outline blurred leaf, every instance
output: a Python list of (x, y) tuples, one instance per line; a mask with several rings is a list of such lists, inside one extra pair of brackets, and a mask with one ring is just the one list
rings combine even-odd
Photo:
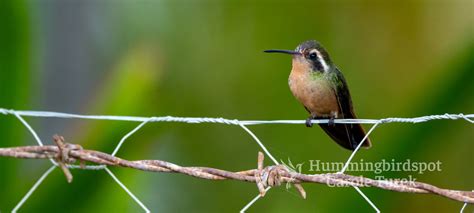
[[(144, 103), (153, 98), (154, 92), (159, 83), (160, 75), (162, 71), (162, 61), (157, 51), (150, 46), (144, 45), (138, 45), (127, 52), (117, 63), (103, 83), (96, 94), (92, 94), (88, 111), (98, 114), (123, 115), (142, 115), (149, 107)], [(44, 205), (43, 200), (49, 200), (47, 195), (51, 192), (63, 194), (63, 196), (56, 198), (56, 202), (65, 203), (75, 203), (76, 209), (86, 211), (90, 209), (100, 212), (106, 211), (111, 208), (115, 209), (126, 208), (130, 199), (103, 170), (96, 174), (80, 175), (80, 171), (76, 170), (72, 173), (79, 176), (66, 188), (61, 188), (56, 184), (42, 186), (43, 190), (36, 192), (35, 199), (31, 199), (25, 209), (36, 209)], [(131, 122), (116, 122), (84, 121), (73, 127), (76, 134), (65, 140), (81, 144), (88, 149), (96, 149), (111, 153), (121, 138), (139, 124)], [(134, 143), (131, 148), (126, 142), (122, 148), (128, 152), (120, 151), (118, 155), (140, 152), (146, 152), (147, 148), (145, 143)], [(61, 211), (62, 205), (50, 206), (49, 211)], [(80, 200), (73, 201), (77, 194), (88, 195)], [(64, 178), (60, 176), (53, 179), (62, 182)], [(147, 137), (142, 134), (136, 134), (140, 138)], [(132, 177), (125, 178), (119, 178), (123, 181)], [(120, 172), (115, 172), (116, 176), (120, 176)], [(115, 202), (120, 199), (127, 202)], [(89, 183), (95, 183), (92, 188)]]
[[(30, 56), (31, 49), (30, 38), (30, 22), (27, 7), (24, 1), (20, 0), (18, 1), (0, 1), (0, 107), (17, 109), (28, 108), (30, 87), (31, 83)], [(16, 180), (16, 173), (19, 163), (13, 159), (8, 159), (0, 158), (0, 211), (10, 211), (19, 200), (21, 192), (14, 191), (15, 189), (14, 185), (19, 184)], [(14, 116), (8, 116), (1, 116), (0, 127), (1, 143), (1, 147), (16, 146), (22, 145), (22, 139), (30, 135)]]

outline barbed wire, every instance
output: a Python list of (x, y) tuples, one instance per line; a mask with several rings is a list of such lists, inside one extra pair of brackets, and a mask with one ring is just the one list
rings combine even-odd
[[(7, 148), (0, 148), (0, 156), (7, 157), (35, 159), (54, 159), (61, 169), (62, 168), (68, 182), (72, 182), (72, 175), (67, 166), (61, 166), (79, 161), (80, 163), (71, 168), (79, 169), (84, 168), (86, 162), (102, 165), (104, 170), (107, 166), (123, 167), (152, 172), (177, 173), (199, 178), (211, 180), (225, 180), (229, 179), (247, 182), (253, 182), (258, 184), (261, 194), (264, 195), (266, 187), (280, 186), (283, 183), (315, 183), (326, 184), (332, 186), (354, 186), (361, 187), (370, 186), (392, 191), (411, 193), (426, 193), (435, 194), (461, 202), (474, 203), (474, 192), (444, 189), (425, 183), (415, 181), (411, 182), (394, 180), (395, 181), (380, 180), (376, 180), (360, 176), (355, 176), (337, 173), (317, 174), (304, 174), (292, 171), (282, 165), (271, 166), (263, 167), (263, 153), (259, 152), (259, 155), (256, 169), (234, 172), (214, 168), (204, 167), (184, 167), (170, 162), (159, 160), (141, 160), (129, 161), (103, 152), (92, 150), (87, 150), (76, 144), (64, 143), (64, 139), (59, 136), (53, 136), (57, 145), (35, 146), (26, 146)], [(299, 189), (301, 195), (304, 199), (307, 195), (302, 188)]]
[[(68, 181), (72, 181), (72, 175), (68, 169), (81, 169), (104, 170), (136, 201), (144, 211), (149, 212), (149, 210), (106, 166), (113, 166), (128, 167), (146, 171), (165, 172), (177, 172), (196, 177), (215, 180), (231, 179), (257, 183), (260, 194), (250, 201), (241, 211), (245, 211), (268, 191), (271, 187), (286, 183), (294, 184), (295, 188), (300, 192), (301, 196), (306, 197), (304, 190), (300, 183), (307, 182), (330, 184), (334, 184), (353, 187), (371, 206), (375, 211), (381, 212), (376, 206), (362, 191), (359, 187), (371, 186), (388, 190), (413, 193), (429, 193), (439, 195), (465, 203), (460, 211), (462, 211), (468, 203), (474, 203), (474, 192), (444, 189), (421, 182), (415, 182), (411, 185), (395, 181), (376, 180), (344, 174), (347, 167), (359, 149), (361, 143), (351, 154), (339, 173), (318, 174), (312, 175), (298, 173), (281, 164), (277, 161), (253, 132), (245, 126), (251, 125), (270, 124), (304, 124), (305, 120), (243, 120), (219, 118), (179, 117), (170, 116), (152, 117), (102, 115), (84, 115), (44, 111), (25, 111), (0, 108), (0, 113), (6, 115), (14, 115), (31, 133), (39, 146), (33, 146), (6, 148), (1, 148), (0, 155), (12, 157), (27, 158), (48, 158), (53, 164), (38, 180), (12, 211), (15, 212), (20, 208), (42, 182), (56, 167), (60, 167), (66, 176)], [(275, 165), (263, 168), (263, 155), (259, 156), (258, 169), (237, 172), (233, 172), (205, 167), (183, 167), (165, 161), (153, 160), (128, 161), (115, 156), (126, 139), (150, 122), (214, 123), (237, 125), (249, 134)], [(62, 138), (55, 137), (56, 146), (45, 146), (32, 127), (24, 120), (21, 116), (38, 117), (46, 117), (125, 121), (141, 122), (138, 126), (124, 136), (120, 141), (111, 155), (93, 150), (84, 150), (79, 145), (64, 143)], [(463, 119), (474, 124), (474, 114), (444, 114), (442, 115), (433, 115), (411, 118), (358, 119), (335, 119), (333, 123), (340, 124), (358, 123), (363, 124), (374, 124), (366, 134), (367, 138), (377, 126), (386, 123), (419, 123), (434, 120), (451, 119), (449, 120)], [(74, 160), (97, 163), (97, 165), (71, 164)], [(311, 120), (314, 124), (329, 123), (327, 119)]]

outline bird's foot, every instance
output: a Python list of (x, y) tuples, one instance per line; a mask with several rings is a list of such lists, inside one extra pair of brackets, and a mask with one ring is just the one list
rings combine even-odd
[(309, 116), (306, 120), (305, 124), (307, 128), (308, 127), (312, 127), (313, 126), (312, 121), (312, 120), (314, 117), (313, 116)]
[(335, 118), (334, 117), (330, 117), (328, 121), (328, 125), (334, 127), (335, 125)]

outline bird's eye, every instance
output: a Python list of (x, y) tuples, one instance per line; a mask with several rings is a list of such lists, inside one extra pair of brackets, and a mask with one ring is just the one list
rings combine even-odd
[(313, 60), (317, 58), (317, 54), (315, 53), (311, 53), (309, 56), (309, 58)]

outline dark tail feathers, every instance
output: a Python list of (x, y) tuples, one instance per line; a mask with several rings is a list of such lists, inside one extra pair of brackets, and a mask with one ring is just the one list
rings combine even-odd
[[(364, 130), (360, 124), (336, 124), (332, 125), (324, 124), (319, 124), (322, 129), (336, 142), (341, 146), (349, 150), (354, 150), (366, 135)], [(363, 141), (362, 147), (367, 148), (371, 148), (371, 143), (369, 138)]]

